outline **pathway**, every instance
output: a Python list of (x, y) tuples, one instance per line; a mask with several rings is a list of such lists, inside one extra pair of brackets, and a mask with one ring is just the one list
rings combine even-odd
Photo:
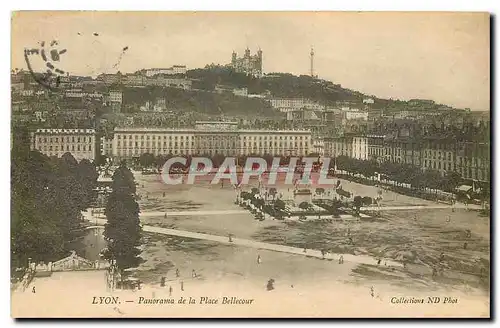
[[(323, 257), (320, 251), (308, 249), (304, 252), (303, 248), (292, 247), (288, 246), (261, 242), (251, 240), (232, 237), (232, 241), (230, 242), (228, 236), (223, 236), (172, 229), (164, 228), (155, 226), (143, 225), (142, 227), (143, 231), (147, 232), (197, 239), (211, 241), (229, 245), (234, 245), (274, 251), (319, 258)], [(361, 255), (342, 254), (345, 261), (354, 263), (375, 265), (377, 260), (371, 256)], [(102, 218), (91, 218), (87, 217), (86, 219), (98, 225), (104, 225), (107, 220)], [(340, 254), (334, 254), (330, 253), (325, 255), (325, 259), (338, 261)], [(386, 261), (388, 266), (395, 266), (402, 267), (401, 263), (389, 260)]]
[[(155, 211), (141, 212), (139, 217), (160, 217), (165, 215), (170, 216), (188, 216), (197, 215), (201, 216), (212, 215), (225, 215), (246, 214), (251, 213), (247, 210), (209, 210), (201, 211), (195, 210), (193, 211)], [(440, 209), (452, 209), (454, 206), (443, 204), (439, 204), (437, 205), (420, 205), (398, 206), (383, 206), (379, 207), (375, 206), (361, 207), (360, 211), (386, 211), (409, 210), (417, 210)], [(463, 204), (456, 204), (454, 209), (463, 209), (467, 208), (476, 210), (481, 208), (481, 206), (472, 204), (467, 207)], [(327, 218), (327, 215), (323, 215), (323, 217)], [(312, 218), (318, 216), (310, 216)], [(101, 208), (101, 213), (103, 210)]]

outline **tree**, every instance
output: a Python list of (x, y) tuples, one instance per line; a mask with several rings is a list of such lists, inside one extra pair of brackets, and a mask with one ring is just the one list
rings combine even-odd
[(274, 206), (275, 210), (279, 210), (281, 211), (285, 210), (286, 206), (285, 202), (279, 199), (274, 202)]
[(363, 205), (363, 198), (360, 196), (355, 196), (353, 200), (353, 205), (357, 215), (358, 214), (359, 214), (361, 206)]
[(366, 196), (362, 198), (362, 202), (363, 206), (370, 206), (373, 202), (372, 198), (368, 196)]
[(29, 257), (34, 261), (49, 261), (59, 259), (64, 253), (64, 238), (60, 226), (60, 216), (53, 205), (59, 201), (55, 192), (57, 186), (55, 169), (48, 157), (36, 151), (30, 152), (14, 148), (12, 152), (11, 165), (11, 261), (12, 268), (27, 266)]
[(316, 194), (320, 196), (325, 193), (325, 189), (323, 188), (316, 188), (315, 191)]
[(83, 208), (87, 208), (96, 200), (97, 196), (96, 192), (94, 191), (97, 186), (97, 180), (99, 176), (96, 166), (87, 159), (82, 159), (78, 165), (77, 174), (77, 178), (79, 182), (82, 189), (82, 199), (80, 202)]
[(156, 163), (156, 159), (154, 155), (150, 153), (145, 153), (140, 155), (139, 160), (140, 165), (144, 168), (147, 168), (152, 166)]
[(310, 204), (308, 202), (304, 201), (305, 202), (301, 202), (298, 207), (303, 210), (304, 210), (304, 211), (309, 209), (310, 208)]
[(443, 179), (443, 189), (444, 191), (453, 192), (461, 183), (463, 179), (459, 173), (454, 171), (447, 171)]
[(106, 259), (112, 261), (121, 274), (122, 280), (126, 269), (136, 267), (140, 264), (141, 259), (139, 256), (141, 252), (138, 248), (141, 244), (141, 239), (142, 229), (140, 224), (139, 215), (140, 210), (135, 198), (136, 187), (133, 175), (123, 162), (113, 174), (112, 191), (108, 198), (105, 213), (107, 220), (105, 227), (104, 235), (108, 245), (107, 249), (103, 254)]
[(272, 196), (273, 199), (275, 199), (277, 193), (277, 189), (275, 187), (271, 187), (269, 190), (269, 195)]

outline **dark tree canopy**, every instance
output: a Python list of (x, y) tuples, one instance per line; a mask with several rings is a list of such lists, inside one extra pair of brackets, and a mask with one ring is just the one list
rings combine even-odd
[(134, 178), (132, 172), (123, 164), (114, 172), (112, 186), (113, 190), (108, 199), (105, 213), (108, 221), (105, 226), (104, 236), (108, 244), (104, 257), (110, 260), (114, 260), (117, 267), (121, 272), (123, 277), (123, 271), (129, 268), (137, 267), (141, 262), (139, 246), (141, 245), (141, 238), (142, 230), (139, 218), (139, 206), (135, 199), (135, 194), (136, 190)]
[(82, 211), (88, 207), (92, 197), (92, 189), (97, 180), (97, 174), (93, 165), (89, 162), (78, 163), (70, 153), (66, 153), (60, 158), (50, 158), (36, 151), (31, 151), (24, 149), (16, 149), (12, 152), (11, 165), (11, 231), (12, 267), (23, 267), (27, 265), (29, 257), (33, 261), (55, 261), (68, 254), (72, 243), (81, 236)]

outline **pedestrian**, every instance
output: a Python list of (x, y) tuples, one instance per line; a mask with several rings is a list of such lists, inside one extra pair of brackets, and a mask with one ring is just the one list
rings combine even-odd
[(268, 291), (270, 291), (274, 289), (274, 281), (275, 283), (274, 279), (269, 279), (266, 287)]
[(167, 213), (165, 211), (164, 218), (165, 220), (167, 217)]
[(194, 269), (192, 271), (192, 278), (196, 278), (197, 276), (197, 275)]
[(180, 273), (179, 269), (176, 269), (176, 277), (179, 278), (180, 277)]
[(173, 289), (171, 285), (169, 288), (169, 297), (173, 296), (172, 295)]
[(229, 242), (233, 242), (232, 237), (232, 236), (230, 233), (228, 237), (229, 241)]
[(325, 255), (326, 253), (324, 249), (321, 250), (322, 259), (325, 259)]
[(35, 285), (34, 287), (33, 285), (32, 292), (32, 293), (36, 293)]
[(372, 297), (373, 299), (374, 295), (374, 288), (373, 285), (370, 289), (370, 294)]
[(381, 259), (378, 259), (377, 264), (378, 265), (382, 264), (381, 263)]
[(307, 251), (306, 247), (304, 247), (303, 252), (304, 253), (308, 252)]
[(180, 284), (181, 286), (181, 291), (184, 291), (184, 284), (182, 280)]
[(161, 280), (160, 285), (161, 287), (165, 287), (166, 278), (164, 277), (162, 277)]
[(259, 254), (257, 257), (257, 264), (261, 264), (261, 257)]

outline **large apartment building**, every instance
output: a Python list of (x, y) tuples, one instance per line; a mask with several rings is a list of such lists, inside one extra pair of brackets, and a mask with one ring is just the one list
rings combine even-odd
[(42, 153), (48, 156), (55, 156), (59, 157), (68, 152), (70, 153), (79, 161), (83, 159), (94, 160), (95, 158), (95, 130), (91, 129), (37, 129), (31, 136), (31, 149), (40, 151)]
[(447, 172), (457, 172), (465, 179), (484, 181), (490, 181), (490, 144), (482, 142), (466, 142), (448, 138), (427, 137), (417, 138), (412, 138), (406, 135), (400, 136), (366, 135), (347, 136), (332, 138), (325, 138), (324, 142), (325, 156), (331, 157), (346, 156), (353, 158), (375, 160), (380, 163), (389, 161), (390, 162), (415, 165), (424, 170), (432, 169), (438, 171), (443, 175)]
[(227, 156), (246, 155), (254, 154), (259, 155), (269, 154), (278, 155), (304, 156), (310, 153), (312, 148), (311, 141), (311, 132), (307, 130), (249, 130), (237, 129), (237, 123), (219, 122), (198, 122), (195, 128), (189, 129), (143, 128), (122, 127), (114, 129), (114, 136), (112, 140), (104, 140), (103, 143), (109, 146), (104, 147), (105, 155), (117, 159), (128, 159), (137, 157), (144, 153), (150, 153), (156, 155), (209, 155), (222, 154)]
[(368, 142), (367, 137), (361, 136), (346, 135), (346, 136), (337, 137), (333, 138), (324, 138), (324, 146), (325, 156), (332, 157), (345, 156), (358, 159), (365, 160), (369, 159)]

